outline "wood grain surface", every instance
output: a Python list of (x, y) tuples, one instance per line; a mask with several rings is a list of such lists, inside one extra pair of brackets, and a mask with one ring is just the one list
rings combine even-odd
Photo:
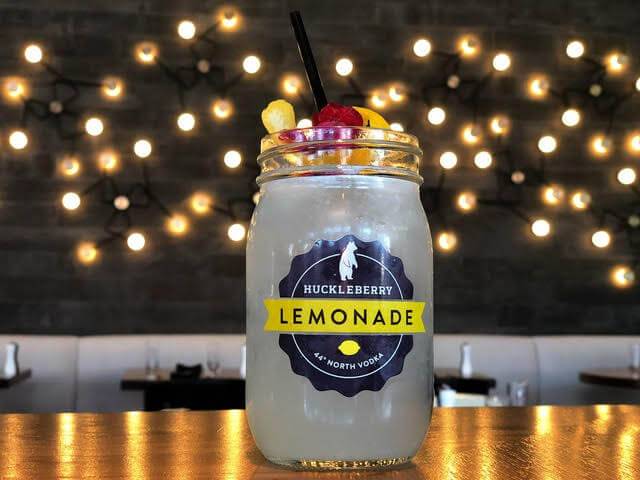
[(239, 480), (376, 478), (393, 480), (438, 479), (531, 479), (535, 480), (582, 479), (640, 479), (640, 407), (599, 405), (591, 407), (552, 407), (436, 409), (430, 431), (412, 465), (399, 470), (367, 473), (338, 473), (292, 472), (269, 465), (255, 447), (242, 410), (214, 412), (134, 412), (110, 414), (8, 414), (0, 416), (0, 479), (98, 478), (103, 479), (202, 479)]

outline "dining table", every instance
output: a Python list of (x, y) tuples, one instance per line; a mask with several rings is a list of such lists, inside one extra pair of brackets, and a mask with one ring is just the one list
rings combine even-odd
[(632, 389), (640, 389), (640, 369), (628, 367), (622, 367), (618, 368), (603, 368), (584, 370), (579, 373), (579, 379), (584, 383)]
[(624, 405), (596, 405), (592, 406), (554, 406), (479, 408), (435, 408), (429, 431), (412, 462), (404, 467), (380, 472), (355, 473), (346, 471), (326, 473), (292, 471), (270, 464), (261, 454), (252, 438), (244, 410), (99, 413), (17, 414), (0, 414), (0, 479), (161, 479), (269, 480), (282, 479), (387, 479), (391, 480), (442, 479), (579, 480), (640, 479), (640, 406)]

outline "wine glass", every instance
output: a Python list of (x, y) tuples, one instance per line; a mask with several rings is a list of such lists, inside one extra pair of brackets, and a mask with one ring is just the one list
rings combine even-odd
[(219, 375), (221, 371), (222, 367), (222, 358), (220, 349), (220, 345), (217, 343), (212, 343), (207, 347), (206, 352), (206, 364), (207, 368), (212, 376), (215, 377)]

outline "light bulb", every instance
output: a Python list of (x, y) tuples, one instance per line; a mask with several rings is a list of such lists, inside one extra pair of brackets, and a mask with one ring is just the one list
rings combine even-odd
[(299, 128), (308, 128), (312, 127), (312, 120), (307, 118), (301, 118), (297, 123), (296, 127)]
[(636, 155), (640, 153), (640, 132), (634, 132), (628, 136), (627, 141), (627, 147), (630, 153), (635, 154), (637, 154)]
[(182, 236), (188, 232), (189, 226), (188, 218), (181, 214), (174, 214), (166, 220), (165, 227), (169, 233), (175, 236)]
[(77, 175), (80, 171), (81, 165), (79, 161), (76, 157), (72, 156), (65, 156), (59, 163), (59, 170), (61, 174), (68, 177), (72, 177)]
[(224, 164), (229, 168), (234, 169), (240, 166), (242, 161), (242, 157), (240, 153), (236, 150), (228, 150), (224, 155)]
[(459, 76), (455, 74), (452, 74), (447, 78), (446, 83), (449, 88), (454, 90), (458, 88), (460, 85), (461, 80)]
[(59, 115), (64, 110), (64, 106), (62, 102), (58, 100), (52, 100), (49, 104), (48, 109), (49, 107), (49, 112), (50, 112), (55, 115)]
[(597, 83), (594, 83), (589, 86), (589, 94), (594, 97), (598, 97), (602, 94), (603, 88), (601, 84)]
[(218, 18), (220, 25), (223, 30), (230, 31), (235, 29), (239, 24), (239, 14), (235, 11), (230, 9), (226, 9), (221, 11)]
[(211, 196), (206, 193), (202, 192), (195, 192), (191, 197), (190, 202), (190, 206), (194, 213), (198, 215), (204, 215), (209, 214), (212, 208), (213, 202)]
[(4, 81), (3, 88), (3, 92), (6, 99), (13, 102), (19, 101), (27, 95), (27, 85), (25, 81), (19, 78), (9, 78)]
[(255, 191), (252, 196), (252, 200), (255, 206), (256, 205), (260, 202), (259, 201), (261, 196), (260, 194), (260, 191)]
[(605, 60), (606, 65), (608, 70), (613, 73), (618, 73), (624, 70), (629, 62), (629, 58), (627, 55), (615, 52), (607, 56)]
[(422, 58), (428, 56), (430, 53), (432, 48), (431, 44), (428, 40), (424, 38), (420, 38), (414, 42), (413, 47), (413, 53), (418, 57)]
[(104, 97), (108, 99), (115, 99), (120, 98), (124, 90), (124, 83), (119, 78), (113, 77), (108, 77), (103, 80), (102, 84), (101, 91)]
[(303, 83), (299, 76), (295, 75), (288, 75), (283, 78), (281, 85), (282, 90), (285, 95), (292, 96), (298, 95), (303, 85)]
[(479, 46), (480, 46), (479, 42), (475, 37), (471, 36), (464, 36), (458, 43), (460, 54), (465, 57), (472, 57), (476, 55), (479, 51)]
[(104, 150), (99, 153), (98, 158), (98, 165), (100, 169), (105, 171), (110, 172), (114, 171), (118, 166), (119, 160), (118, 155), (115, 151), (111, 150)]
[(16, 150), (22, 150), (26, 148), (29, 142), (29, 139), (25, 131), (21, 130), (15, 130), (10, 133), (9, 138), (9, 143), (12, 148)]
[(429, 123), (436, 126), (441, 125), (445, 121), (446, 117), (446, 113), (444, 109), (440, 107), (434, 107), (429, 110), (427, 115), (427, 119)]
[(531, 230), (533, 234), (537, 237), (544, 237), (548, 236), (551, 232), (551, 226), (549, 222), (545, 219), (537, 219), (531, 223)]
[(632, 228), (636, 228), (640, 227), (640, 215), (634, 214), (633, 214), (628, 217), (627, 221), (628, 225), (632, 227)]
[(456, 248), (457, 242), (457, 237), (455, 233), (451, 231), (443, 231), (438, 234), (436, 242), (438, 247), (440, 251), (447, 252), (451, 251)]
[(524, 183), (525, 179), (526, 181), (526, 176), (524, 172), (520, 170), (514, 170), (511, 175), (511, 179), (512, 183), (519, 185)]
[(104, 123), (100, 118), (96, 117), (92, 117), (87, 119), (85, 123), (85, 130), (87, 134), (94, 137), (98, 136), (102, 134), (104, 130)]
[(179, 37), (185, 40), (189, 40), (193, 39), (196, 33), (196, 28), (195, 24), (191, 21), (187, 20), (183, 20), (177, 25), (177, 30)]
[(24, 50), (24, 56), (27, 62), (34, 64), (40, 63), (43, 58), (43, 52), (40, 46), (36, 44), (29, 44)]
[(67, 210), (76, 210), (80, 206), (81, 202), (81, 198), (77, 193), (73, 192), (68, 192), (63, 195), (62, 199), (62, 203), (63, 207)]
[(566, 54), (569, 58), (576, 59), (582, 57), (585, 52), (585, 46), (581, 41), (577, 40), (573, 40), (568, 43), (566, 49)]
[(406, 98), (406, 94), (405, 90), (402, 86), (398, 85), (393, 85), (388, 88), (388, 96), (392, 102), (398, 103), (403, 102)]
[(98, 256), (98, 248), (94, 243), (90, 242), (81, 242), (76, 249), (76, 257), (78, 261), (86, 265), (92, 264), (97, 260)]
[(257, 56), (253, 55), (248, 55), (250, 56), (245, 57), (242, 64), (243, 69), (246, 73), (251, 74), (255, 74), (260, 70), (261, 66), (261, 60)]
[(459, 209), (464, 212), (469, 212), (475, 209), (477, 205), (477, 199), (476, 194), (470, 191), (466, 191), (460, 193), (457, 197), (456, 204)]
[(612, 269), (610, 275), (612, 283), (617, 287), (622, 288), (627, 288), (631, 286), (634, 282), (636, 278), (634, 271), (629, 267), (625, 265), (618, 265)]
[(377, 91), (373, 92), (370, 98), (370, 104), (377, 109), (382, 109), (386, 107), (388, 98), (386, 92)]
[(187, 132), (193, 130), (195, 126), (196, 122), (196, 118), (192, 113), (188, 112), (182, 112), (177, 118), (177, 125), (180, 130)]
[(577, 109), (573, 108), (569, 108), (564, 111), (562, 115), (561, 120), (564, 125), (568, 127), (573, 127), (577, 126), (580, 122), (581, 118), (581, 114)]
[(591, 202), (591, 195), (587, 192), (583, 190), (579, 190), (572, 193), (570, 198), (570, 202), (572, 206), (575, 210), (586, 210), (589, 206)]
[(591, 241), (594, 246), (598, 248), (605, 248), (610, 245), (611, 239), (610, 233), (605, 230), (599, 230), (595, 232), (591, 237)]
[(477, 153), (474, 157), (474, 163), (476, 167), (480, 169), (484, 169), (489, 168), (492, 164), (493, 159), (491, 153), (483, 150)]
[(150, 156), (152, 152), (152, 145), (150, 141), (146, 139), (138, 139), (134, 144), (133, 150), (135, 155), (140, 158), (144, 159)]
[(228, 119), (232, 115), (233, 111), (233, 105), (231, 101), (226, 99), (217, 99), (212, 102), (211, 109), (212, 114), (218, 119), (223, 120)]
[(600, 134), (593, 136), (590, 142), (592, 152), (599, 157), (603, 157), (607, 156), (610, 152), (612, 147), (612, 142), (610, 138)]
[(335, 69), (338, 75), (344, 77), (349, 76), (352, 72), (354, 67), (353, 63), (350, 59), (345, 57), (338, 60), (335, 65)]
[(135, 52), (135, 56), (137, 60), (141, 63), (146, 64), (150, 64), (154, 62), (158, 54), (158, 50), (157, 46), (153, 43), (149, 42), (143, 42), (136, 45)]
[(630, 167), (626, 167), (619, 170), (616, 177), (619, 183), (626, 185), (631, 185), (636, 181), (637, 177), (636, 171)]
[(398, 122), (392, 122), (389, 126), (391, 130), (398, 132), (404, 132), (404, 128), (402, 124)]
[(128, 235), (127, 240), (127, 245), (131, 250), (136, 252), (141, 250), (145, 247), (146, 241), (145, 237), (142, 233), (138, 232), (133, 232)]
[(542, 188), (542, 201), (548, 205), (555, 206), (560, 204), (564, 198), (565, 191), (561, 186), (554, 184), (546, 186)]
[(546, 77), (539, 75), (537, 75), (532, 77), (529, 81), (528, 86), (528, 91), (530, 95), (535, 98), (544, 98), (547, 94), (549, 90), (550, 85)]
[(552, 153), (556, 150), (557, 146), (557, 141), (554, 136), (549, 135), (545, 135), (540, 138), (538, 142), (538, 148), (540, 152), (547, 154)]
[(442, 168), (447, 170), (452, 169), (456, 166), (458, 161), (457, 156), (454, 152), (450, 151), (445, 151), (440, 155), (439, 160), (440, 165)]
[(227, 232), (228, 236), (232, 241), (237, 242), (242, 241), (245, 237), (246, 233), (246, 229), (242, 224), (238, 223), (234, 223), (229, 227)]
[(119, 211), (125, 211), (129, 208), (131, 204), (129, 198), (125, 195), (119, 195), (114, 198), (113, 203), (114, 208), (115, 208)]
[(496, 135), (504, 135), (508, 133), (510, 126), (510, 122), (507, 116), (501, 115), (497, 115), (491, 118), (489, 126), (491, 131)]
[(511, 65), (511, 59), (509, 55), (503, 52), (502, 52), (495, 55), (492, 61), (492, 65), (495, 70), (499, 72), (503, 72), (508, 70)]
[(634, 86), (635, 86), (636, 91), (639, 91), (640, 93), (640, 77), (638, 77), (635, 82)]
[(469, 124), (463, 127), (461, 135), (463, 142), (469, 145), (473, 145), (477, 144), (480, 140), (481, 132), (479, 127), (473, 124)]

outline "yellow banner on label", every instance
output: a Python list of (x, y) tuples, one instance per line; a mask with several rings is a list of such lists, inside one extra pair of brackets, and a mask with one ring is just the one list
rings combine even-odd
[(264, 331), (298, 333), (359, 334), (398, 334), (425, 333), (425, 328), (422, 318), (425, 302), (394, 300), (334, 299), (330, 298), (315, 299), (301, 298), (270, 298), (264, 300), (268, 315), (264, 328)]

